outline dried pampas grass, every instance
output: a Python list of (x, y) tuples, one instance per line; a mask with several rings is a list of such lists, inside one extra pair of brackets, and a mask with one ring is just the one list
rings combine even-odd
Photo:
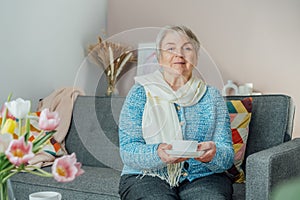
[(136, 61), (136, 56), (134, 52), (130, 46), (122, 45), (120, 43), (116, 43), (108, 41), (102, 41), (101, 37), (98, 37), (98, 43), (93, 45), (90, 45), (88, 49), (89, 51), (89, 56), (95, 64), (103, 68), (104, 71), (106, 75), (108, 83), (107, 93), (108, 97), (114, 93), (116, 81), (128, 62)]

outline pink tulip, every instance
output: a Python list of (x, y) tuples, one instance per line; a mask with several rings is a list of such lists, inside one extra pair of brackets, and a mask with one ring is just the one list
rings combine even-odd
[(39, 128), (46, 131), (51, 131), (57, 128), (59, 124), (60, 120), (59, 115), (58, 117), (58, 112), (50, 112), (47, 108), (43, 110), (42, 111), (40, 115), (39, 122)]
[(32, 144), (33, 143), (29, 142), (26, 144), (24, 140), (24, 137), (21, 137), (17, 140), (12, 140), (9, 145), (6, 151), (5, 150), (5, 155), (6, 155), (10, 162), (16, 166), (20, 166), (22, 164), (27, 164), (29, 160), (33, 158), (34, 157), (34, 153), (32, 151)]
[(72, 155), (67, 155), (62, 157), (55, 160), (53, 165), (52, 168), (52, 173), (55, 179), (59, 182), (69, 182), (74, 180), (75, 178), (76, 177), (84, 173), (84, 170), (81, 169), (81, 163), (77, 162), (76, 156), (75, 153), (70, 154)]

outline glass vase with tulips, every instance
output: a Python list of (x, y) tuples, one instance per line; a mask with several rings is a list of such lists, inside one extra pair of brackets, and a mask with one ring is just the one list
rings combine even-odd
[[(6, 103), (2, 106), (1, 113), (0, 148), (0, 200), (8, 200), (8, 188), (7, 184), (10, 177), (20, 172), (25, 172), (44, 177), (52, 177), (59, 182), (68, 182), (73, 180), (84, 172), (81, 168), (81, 163), (77, 162), (76, 156), (74, 153), (70, 155), (65, 155), (55, 159), (52, 168), (51, 173), (45, 171), (39, 167), (34, 165), (30, 165), (29, 162), (38, 152), (42, 150), (45, 145), (55, 133), (60, 121), (59, 116), (57, 112), (51, 112), (47, 109), (42, 110), (39, 117), (33, 115), (30, 111), (31, 105), (30, 101), (26, 101), (20, 98), (10, 102), (11, 95), (9, 95)], [(31, 120), (37, 120), (40, 131), (37, 134), (34, 140), (28, 140), (31, 134), (30, 126)]]

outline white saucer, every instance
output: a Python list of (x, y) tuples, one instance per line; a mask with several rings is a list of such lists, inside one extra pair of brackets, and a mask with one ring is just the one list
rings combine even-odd
[(165, 150), (166, 152), (167, 153), (173, 157), (188, 158), (193, 158), (201, 156), (204, 152), (204, 151), (189, 152), (183, 151), (166, 150)]

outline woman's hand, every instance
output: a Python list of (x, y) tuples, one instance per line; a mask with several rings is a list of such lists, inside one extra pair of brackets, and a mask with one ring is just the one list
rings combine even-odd
[(164, 163), (168, 164), (172, 164), (182, 162), (188, 159), (189, 158), (181, 158), (173, 157), (166, 153), (165, 150), (170, 150), (172, 149), (172, 145), (164, 143), (163, 143), (159, 145), (157, 151), (158, 155)]
[(210, 162), (214, 157), (216, 153), (216, 146), (214, 142), (212, 141), (208, 141), (206, 142), (202, 142), (198, 144), (197, 152), (198, 151), (204, 151), (204, 155), (203, 153), (200, 157), (197, 158), (193, 158), (201, 162)]

